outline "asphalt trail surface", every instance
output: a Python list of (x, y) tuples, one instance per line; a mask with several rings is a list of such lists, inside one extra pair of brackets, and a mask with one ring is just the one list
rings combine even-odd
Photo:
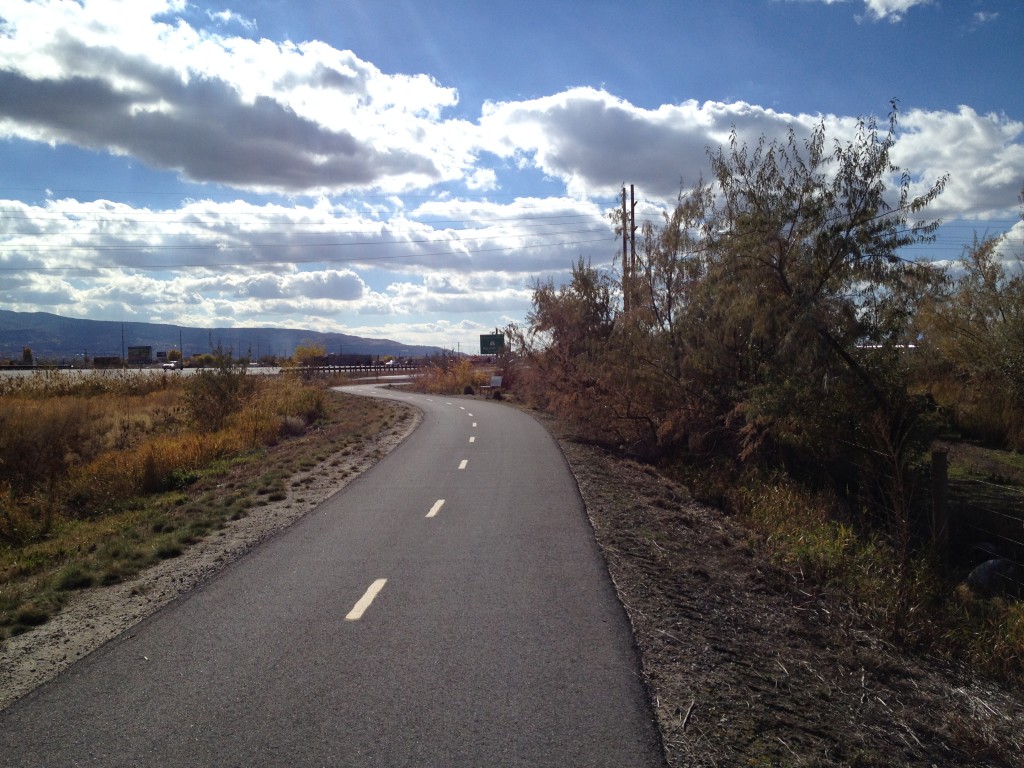
[(490, 401), (422, 396), (366, 386), (351, 391), (406, 400), (423, 410), (423, 424), (387, 458), (277, 537), (0, 713), (0, 764), (7, 766), (616, 766), (662, 766), (661, 748), (627, 620), (597, 548), (576, 485), (554, 440), (528, 415)]

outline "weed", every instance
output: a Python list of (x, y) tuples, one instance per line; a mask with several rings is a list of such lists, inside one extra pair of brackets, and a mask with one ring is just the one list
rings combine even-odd
[(154, 550), (157, 557), (161, 559), (169, 559), (178, 557), (182, 555), (184, 551), (182, 543), (176, 540), (162, 540), (156, 544)]
[(34, 602), (28, 602), (20, 607), (16, 612), (14, 617), (16, 628), (18, 624), (19, 626), (26, 628), (40, 625), (48, 621), (52, 611)]
[(80, 563), (72, 563), (61, 570), (58, 574), (55, 580), (55, 587), (59, 590), (66, 591), (84, 589), (93, 586), (96, 581), (95, 577), (85, 566)]
[(952, 591), (924, 556), (903, 561), (882, 540), (855, 535), (853, 529), (839, 521), (835, 501), (826, 495), (813, 494), (789, 483), (776, 482), (751, 485), (742, 494), (746, 516), (777, 563), (807, 587), (823, 589), (847, 603), (857, 615), (885, 631), (891, 639), (938, 656), (969, 659), (977, 670), (1006, 679), (1024, 681), (1024, 604), (1010, 600), (977, 598), (964, 586)]

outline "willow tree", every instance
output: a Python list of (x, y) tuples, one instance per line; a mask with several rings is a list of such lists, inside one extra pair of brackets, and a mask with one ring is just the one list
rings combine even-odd
[(927, 435), (921, 403), (907, 393), (907, 373), (912, 362), (913, 320), (918, 304), (940, 274), (930, 263), (913, 258), (913, 246), (931, 239), (939, 221), (918, 218), (943, 189), (944, 177), (920, 195), (912, 195), (911, 177), (890, 160), (898, 129), (894, 109), (885, 132), (872, 120), (860, 120), (851, 140), (827, 142), (825, 122), (819, 123), (802, 143), (791, 129), (785, 142), (762, 140), (752, 149), (732, 135), (729, 147), (711, 156), (720, 201), (706, 228), (710, 243), (707, 285), (714, 302), (715, 323), (706, 333), (720, 343), (725, 336), (738, 359), (729, 362), (734, 408), (732, 419), (743, 455), (786, 465), (787, 469), (809, 478), (827, 476), (850, 489), (872, 492), (880, 503), (893, 506), (891, 518), (903, 527), (906, 468)]

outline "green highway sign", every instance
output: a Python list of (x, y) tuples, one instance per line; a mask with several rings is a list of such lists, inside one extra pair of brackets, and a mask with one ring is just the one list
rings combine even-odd
[(487, 334), (485, 335), (480, 335), (480, 354), (485, 355), (495, 355), (504, 353), (505, 349), (505, 340), (503, 334)]

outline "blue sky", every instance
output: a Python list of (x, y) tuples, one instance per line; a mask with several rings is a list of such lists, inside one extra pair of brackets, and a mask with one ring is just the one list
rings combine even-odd
[(1024, 182), (1024, 6), (1017, 0), (751, 0), (634, 2), (395, 0), (262, 0), (206, 3), (178, 0), (0, 0), (0, 306), (19, 311), (45, 311), (75, 317), (217, 326), (300, 327), (474, 350), (480, 334), (526, 317), (535, 278), (562, 280), (579, 255), (613, 269), (619, 246), (607, 219), (623, 184), (636, 184), (640, 216), (654, 216), (707, 170), (707, 149), (719, 147), (733, 127), (748, 143), (826, 122), (831, 136), (847, 137), (858, 116), (886, 117), (890, 99), (899, 99), (901, 131), (893, 155), (921, 189), (948, 172), (950, 184), (931, 212), (946, 222), (936, 243), (920, 248), (919, 257), (954, 261), (974, 234), (1008, 233), (1007, 255), (1024, 252), (1019, 196)]

